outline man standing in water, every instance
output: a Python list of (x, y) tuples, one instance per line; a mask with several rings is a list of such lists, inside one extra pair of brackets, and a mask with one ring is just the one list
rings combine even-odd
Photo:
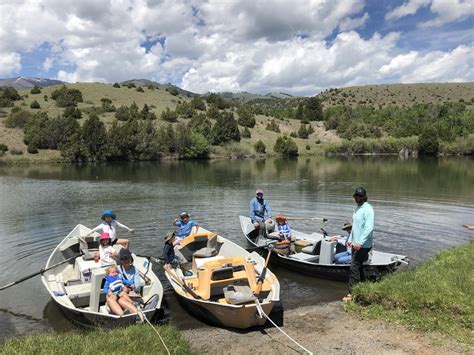
[(350, 268), (349, 289), (349, 294), (343, 298), (344, 303), (352, 300), (352, 287), (359, 282), (360, 282), (363, 275), (363, 264), (368, 260), (369, 254), (373, 244), (374, 214), (373, 208), (367, 201), (367, 197), (366, 190), (362, 187), (356, 187), (353, 197), (357, 205), (353, 213), (352, 226), (352, 230), (347, 243), (352, 249), (352, 256)]
[(274, 227), (274, 223), (272, 219), (272, 212), (270, 207), (267, 201), (263, 197), (263, 189), (256, 189), (256, 197), (250, 201), (250, 217), (253, 224), (255, 228), (259, 230), (259, 236), (266, 236), (267, 232), (273, 231)]

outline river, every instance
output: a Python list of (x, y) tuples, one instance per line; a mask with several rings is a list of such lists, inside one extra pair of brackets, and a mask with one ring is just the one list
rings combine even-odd
[[(351, 217), (354, 206), (352, 195), (354, 188), (360, 185), (365, 187), (376, 214), (375, 247), (380, 250), (408, 255), (413, 266), (441, 250), (467, 243), (474, 235), (461, 225), (474, 222), (474, 159), (403, 160), (393, 157), (361, 157), (348, 159), (311, 158), (294, 160), (221, 160), (188, 162), (124, 163), (101, 165), (46, 165), (0, 166), (0, 286), (39, 270), (43, 266), (54, 247), (79, 223), (92, 227), (98, 225), (102, 209), (113, 209), (121, 222), (136, 230), (136, 234), (130, 238), (132, 250), (137, 253), (160, 255), (163, 245), (163, 235), (172, 228), (172, 221), (180, 211), (188, 211), (199, 224), (245, 247), (237, 215), (248, 215), (248, 203), (257, 188), (263, 188), (274, 213), (302, 217), (323, 217), (329, 220), (323, 227), (331, 234), (340, 234), (343, 222)], [(74, 328), (51, 301), (38, 276), (0, 292), (0, 342), (9, 336), (49, 330), (66, 331)], [(339, 299), (346, 291), (346, 284), (308, 277), (280, 268), (272, 268), (280, 279), (282, 301), (285, 309)], [(165, 319), (181, 329), (204, 326), (187, 314), (178, 304), (169, 285), (165, 284)], [(302, 220), (291, 222), (293, 229), (309, 232), (318, 231), (321, 226), (319, 222)]]

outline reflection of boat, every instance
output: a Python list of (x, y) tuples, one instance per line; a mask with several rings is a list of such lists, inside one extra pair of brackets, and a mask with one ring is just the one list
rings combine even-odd
[[(335, 253), (340, 251), (336, 242), (326, 240), (323, 234), (316, 233), (308, 234), (293, 230), (291, 234), (295, 237), (297, 246), (296, 253), (287, 255), (273, 251), (272, 262), (282, 265), (288, 268), (314, 276), (337, 280), (348, 280), (350, 265), (346, 264), (334, 264), (334, 257)], [(373, 250), (366, 267), (367, 275), (373, 274), (375, 275), (393, 272), (399, 267), (401, 263), (407, 263), (406, 256), (388, 253)], [(250, 246), (255, 247), (262, 247), (275, 242), (275, 237), (272, 232), (267, 239), (258, 236), (258, 232), (254, 227), (249, 217), (239, 216), (242, 230)], [(345, 250), (345, 246), (339, 245), (341, 247)], [(262, 248), (265, 253), (266, 249)]]
[[(256, 302), (257, 298), (262, 309), (268, 316), (275, 304), (279, 302), (280, 286), (276, 276), (266, 268), (264, 272), (265, 261), (261, 256), (254, 252), (250, 254), (246, 250), (224, 238), (199, 227), (197, 232), (185, 238), (180, 245), (175, 247), (175, 253), (187, 261), (185, 267), (192, 272), (192, 276), (184, 276), (180, 268), (165, 270), (165, 274), (178, 296), (192, 313), (204, 320), (217, 325), (243, 329), (258, 325), (263, 325), (267, 319), (258, 312)], [(258, 279), (260, 275), (263, 280), (261, 291), (256, 298), (253, 293), (258, 293)]]
[[(105, 296), (102, 289), (103, 278), (105, 277), (105, 268), (102, 267), (91, 258), (79, 254), (79, 237), (89, 234), (90, 229), (82, 225), (77, 225), (59, 245), (54, 249), (47, 262), (45, 269), (57, 263), (73, 258), (70, 262), (59, 265), (43, 273), (42, 281), (54, 301), (68, 318), (82, 326), (91, 327), (97, 326), (106, 327), (124, 326), (135, 323), (138, 315), (134, 314), (119, 316), (110, 313), (105, 303)], [(150, 262), (145, 258), (133, 255), (135, 267), (141, 276), (143, 286), (141, 295), (144, 302), (148, 302), (148, 306), (143, 312), (148, 319), (152, 318), (160, 307), (163, 295), (163, 289), (161, 283), (152, 270)], [(98, 234), (85, 238), (88, 246), (97, 245)], [(114, 247), (117, 251), (122, 247), (116, 244)]]

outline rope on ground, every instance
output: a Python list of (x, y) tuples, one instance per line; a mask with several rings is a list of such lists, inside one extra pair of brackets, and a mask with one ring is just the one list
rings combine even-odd
[(259, 314), (263, 315), (266, 319), (272, 323), (272, 325), (285, 335), (288, 338), (299, 347), (306, 352), (311, 355), (313, 355), (313, 353), (304, 347), (295, 340), (281, 329), (278, 325), (276, 325), (264, 311), (259, 301), (257, 299), (256, 302), (256, 306), (259, 313)]
[(158, 331), (152, 324), (148, 319), (141, 309), (137, 308), (138, 311), (141, 319), (146, 321), (147, 324), (153, 329), (160, 339), (167, 352), (168, 355), (172, 355), (171, 354), (163, 339)]

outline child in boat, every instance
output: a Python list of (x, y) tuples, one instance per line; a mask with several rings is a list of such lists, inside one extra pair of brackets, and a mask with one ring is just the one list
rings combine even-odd
[(275, 248), (279, 249), (278, 248), (279, 245), (284, 249), (283, 247), (288, 248), (291, 255), (295, 252), (295, 247), (292, 238), (292, 231), (288, 223), (287, 222), (287, 218), (284, 216), (278, 216), (276, 217), (277, 229), (278, 237), (279, 239)]
[(101, 266), (106, 266), (113, 265), (114, 261), (112, 257), (117, 255), (118, 254), (111, 244), (111, 239), (109, 233), (104, 232), (100, 234), (99, 243), (99, 257), (101, 262)]
[(350, 264), (352, 256), (351, 255), (351, 248), (347, 244), (348, 239), (352, 230), (352, 221), (349, 221), (345, 222), (342, 229), (348, 233), (346, 237), (338, 236), (331, 237), (327, 240), (332, 241), (337, 241), (337, 243), (346, 247), (346, 251), (340, 252), (335, 254), (334, 257), (334, 262), (337, 264)]
[(180, 227), (180, 229), (176, 238), (175, 239), (175, 245), (180, 243), (185, 237), (191, 234), (193, 227), (196, 227), (196, 231), (199, 229), (198, 224), (194, 221), (190, 220), (190, 215), (186, 212), (182, 212), (179, 216), (179, 220), (177, 217), (174, 221), (174, 225)]
[(121, 316), (128, 311), (128, 313), (137, 313), (137, 308), (133, 304), (133, 302), (128, 295), (124, 288), (126, 286), (131, 286), (131, 281), (122, 279), (119, 275), (117, 267), (114, 265), (110, 265), (107, 270), (107, 274), (105, 278), (104, 291), (107, 300), (107, 304), (110, 308), (113, 313)]
[[(169, 232), (165, 235), (164, 239), (165, 243), (163, 251), (164, 267), (166, 269), (181, 267), (181, 262), (174, 252), (174, 248), (176, 236), (176, 232), (175, 231)], [(191, 276), (193, 273), (187, 270), (183, 270), (183, 276)]]
[(104, 210), (101, 218), (103, 222), (99, 225), (91, 230), (88, 235), (89, 235), (100, 230), (101, 231), (109, 234), (111, 239), (111, 246), (115, 245), (116, 243), (122, 245), (127, 249), (129, 248), (129, 240), (121, 238), (119, 240), (116, 235), (116, 231), (118, 227), (125, 229), (133, 236), (134, 230), (117, 221), (115, 213), (111, 210)]

